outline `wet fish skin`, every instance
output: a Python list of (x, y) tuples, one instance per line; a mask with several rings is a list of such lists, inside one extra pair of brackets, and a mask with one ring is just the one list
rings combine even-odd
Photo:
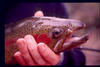
[[(5, 63), (8, 64), (16, 64), (16, 62), (14, 62), (15, 60), (13, 57), (14, 54), (17, 50), (18, 52), (17, 44), (16, 46), (16, 41), (18, 38), (22, 38), (26, 35), (29, 34), (33, 35), (33, 36), (37, 42), (37, 43), (42, 42), (46, 43), (54, 52), (58, 52), (53, 49), (55, 49), (62, 47), (62, 45), (63, 45), (67, 37), (71, 36), (73, 32), (84, 28), (85, 27), (85, 23), (84, 25), (81, 21), (73, 19), (67, 19), (52, 17), (35, 17), (31, 16), (33, 17), (29, 17), (18, 21), (18, 22), (7, 25), (5, 25)], [(60, 48), (62, 49), (64, 48)]]

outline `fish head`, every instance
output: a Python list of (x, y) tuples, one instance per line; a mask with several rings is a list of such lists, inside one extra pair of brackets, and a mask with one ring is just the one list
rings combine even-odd
[(38, 43), (41, 42), (45, 43), (52, 49), (54, 49), (55, 45), (59, 44), (57, 43), (63, 44), (67, 37), (70, 37), (68, 36), (72, 35), (72, 33), (76, 31), (84, 28), (85, 27), (85, 23), (84, 25), (81, 21), (73, 19), (65, 19), (53, 17), (40, 17), (40, 20), (36, 21), (34, 25), (32, 26), (34, 29), (35, 35), (33, 35)]

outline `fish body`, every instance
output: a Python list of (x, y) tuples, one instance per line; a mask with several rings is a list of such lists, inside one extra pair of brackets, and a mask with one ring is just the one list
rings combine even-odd
[(85, 24), (84, 25), (81, 21), (73, 19), (67, 19), (52, 17), (32, 17), (34, 16), (30, 17), (20, 20), (15, 23), (9, 24), (10, 25), (5, 25), (5, 63), (8, 64), (16, 64), (16, 62), (13, 56), (16, 51), (18, 51), (18, 48), (16, 44), (16, 40), (19, 38), (23, 38), (26, 35), (31, 34), (35, 39), (37, 43), (38, 43), (42, 42), (46, 44), (56, 53), (62, 52), (59, 50), (62, 49), (63, 52), (65, 49), (64, 50), (61, 48), (64, 43), (67, 37), (71, 36), (73, 32), (78, 30), (84, 28)]

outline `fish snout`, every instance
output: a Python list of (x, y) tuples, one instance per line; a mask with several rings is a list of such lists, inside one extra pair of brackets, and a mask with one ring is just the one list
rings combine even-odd
[(79, 23), (78, 28), (78, 29), (82, 29), (86, 27), (86, 26), (87, 25), (82, 22), (77, 22)]
[(86, 24), (82, 22), (79, 20), (75, 20), (71, 22), (71, 23), (74, 28), (72, 29), (77, 30), (78, 30), (82, 29), (86, 27)]

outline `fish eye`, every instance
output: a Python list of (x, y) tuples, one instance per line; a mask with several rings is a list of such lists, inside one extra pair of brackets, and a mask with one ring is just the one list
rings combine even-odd
[(56, 38), (61, 36), (63, 30), (60, 28), (54, 28), (53, 31), (53, 37)]
[(57, 35), (61, 32), (55, 31), (57, 32), (54, 32), (55, 35)]

